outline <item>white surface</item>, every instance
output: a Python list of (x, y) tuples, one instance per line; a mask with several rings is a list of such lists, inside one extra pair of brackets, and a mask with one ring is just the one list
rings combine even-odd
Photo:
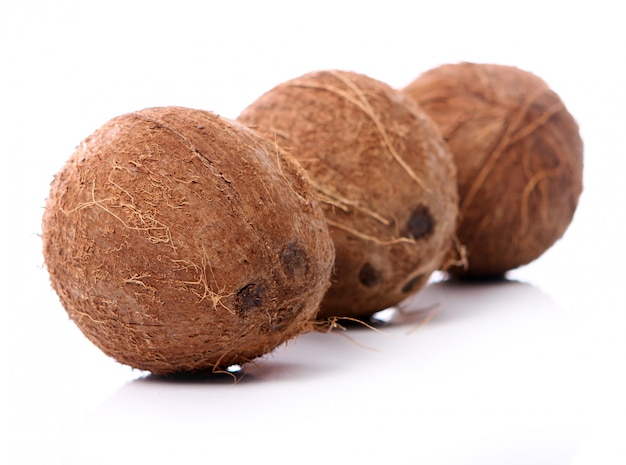
[[(3, 198), (1, 287), (2, 297), (0, 405), (0, 464), (85, 464), (164, 463), (271, 460), (275, 463), (320, 463), (535, 464), (626, 464), (622, 441), (626, 434), (624, 306), (620, 278), (626, 255), (623, 247), (626, 95), (623, 56), (626, 39), (615, 2), (526, 2), (512, 7), (505, 2), (439, 2), (409, 7), (410, 2), (218, 2), (150, 2), (0, 1), (0, 192)], [(381, 333), (358, 327), (339, 334), (310, 334), (245, 368), (246, 375), (236, 385), (228, 378), (166, 382), (116, 364), (92, 346), (68, 320), (46, 278), (37, 234), (49, 182), (79, 142), (111, 117), (144, 107), (174, 104), (211, 110), (232, 118), (259, 95), (279, 82), (316, 69), (337, 68), (356, 70), (400, 87), (431, 66), (463, 60), (513, 64), (541, 75), (561, 96), (580, 124), (585, 144), (585, 189), (574, 221), (564, 238), (536, 262), (510, 274), (509, 284), (473, 286), (434, 282), (407, 304), (410, 320), (381, 327)]]

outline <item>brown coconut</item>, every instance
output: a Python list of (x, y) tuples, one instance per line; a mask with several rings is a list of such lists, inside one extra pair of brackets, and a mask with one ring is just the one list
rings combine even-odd
[(336, 316), (362, 318), (396, 304), (425, 285), (433, 271), (440, 267), (452, 242), (457, 212), (456, 174), (452, 158), (436, 127), (416, 105), (400, 93), (378, 80), (353, 72), (330, 70), (307, 74), (276, 86), (245, 109), (238, 119), (261, 132), (296, 158), (305, 168), (326, 215), (336, 250), (335, 269), (331, 286), (322, 303), (319, 318)]
[(420, 105), (438, 125), (451, 149), (457, 164), (460, 202), (459, 239), (467, 251), (467, 268), (456, 267), (449, 270), (456, 275), (481, 278), (501, 276), (505, 272), (535, 260), (561, 237), (571, 222), (582, 190), (583, 145), (577, 124), (558, 95), (541, 79), (532, 73), (510, 66), (490, 64), (460, 63), (444, 65), (425, 72), (402, 90)]
[(52, 283), (71, 319), (94, 344), (119, 362), (158, 374), (201, 371), (245, 363), (269, 352), (278, 345), (311, 328), (321, 300), (327, 288), (334, 258), (333, 248), (321, 208), (309, 190), (300, 167), (286, 159), (276, 146), (239, 124), (200, 110), (173, 107), (148, 109), (114, 118), (81, 143), (52, 183), (43, 218), (43, 237), (45, 261)]

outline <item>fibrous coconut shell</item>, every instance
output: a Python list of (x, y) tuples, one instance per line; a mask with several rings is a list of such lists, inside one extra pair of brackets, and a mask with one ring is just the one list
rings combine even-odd
[(435, 125), (415, 103), (383, 82), (355, 72), (329, 70), (310, 73), (280, 84), (263, 95), (244, 110), (238, 119), (262, 133), (299, 161), (307, 172), (318, 198), (322, 203), (336, 249), (335, 269), (331, 286), (322, 303), (320, 318), (336, 316), (363, 318), (399, 302), (425, 285), (433, 271), (441, 266), (452, 243), (457, 211), (456, 175), (452, 157)]
[(333, 247), (320, 206), (308, 188), (301, 168), (286, 158), (277, 147), (242, 125), (204, 111), (175, 107), (147, 109), (114, 118), (82, 142), (53, 181), (43, 217), (44, 254), (52, 285), (72, 320), (93, 343), (119, 362), (158, 374), (218, 369), (251, 361), (310, 328), (327, 287), (334, 258)]
[(415, 100), (438, 125), (454, 156), (458, 172), (460, 207), (458, 235), (467, 252), (467, 266), (451, 268), (454, 274), (467, 277), (494, 277), (537, 259), (562, 236), (572, 221), (582, 189), (583, 144), (577, 123), (560, 98), (542, 79), (531, 73), (512, 66), (472, 63), (459, 63), (439, 66), (424, 73), (403, 89), (404, 94)]

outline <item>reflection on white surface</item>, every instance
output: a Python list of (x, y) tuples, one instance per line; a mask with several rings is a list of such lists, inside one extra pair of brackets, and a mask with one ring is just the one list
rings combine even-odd
[(303, 336), (255, 364), (246, 366), (237, 384), (229, 374), (172, 380), (148, 376), (130, 381), (89, 414), (71, 435), (62, 459), (71, 464), (100, 464), (193, 459), (249, 461), (269, 458), (274, 463), (316, 463), (349, 459), (350, 463), (506, 464), (569, 464), (583, 437), (586, 420), (584, 383), (580, 383), (580, 333), (560, 308), (532, 285), (516, 282), (471, 284), (438, 281), (404, 304), (401, 325), (396, 317), (376, 330), (351, 325), (346, 332)]

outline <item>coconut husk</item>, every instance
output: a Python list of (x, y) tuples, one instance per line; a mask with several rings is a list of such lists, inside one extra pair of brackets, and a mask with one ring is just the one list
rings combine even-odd
[(457, 234), (467, 253), (467, 267), (453, 267), (450, 271), (454, 274), (467, 277), (492, 277), (531, 262), (540, 256), (562, 236), (571, 222), (582, 190), (583, 144), (576, 121), (568, 111), (560, 97), (538, 76), (515, 67), (491, 64), (459, 63), (440, 66), (424, 73), (403, 89), (404, 94), (415, 100), (438, 125), (454, 156), (458, 172), (458, 187), (460, 199), (460, 215)]
[(106, 354), (127, 365), (158, 374), (212, 370), (251, 361), (310, 328), (328, 284), (335, 254), (320, 206), (308, 188), (301, 168), (286, 158), (277, 147), (241, 125), (204, 111), (173, 107), (147, 109), (114, 118), (82, 142), (53, 181), (43, 217), (44, 256), (51, 282), (68, 314), (85, 335)]
[(307, 172), (317, 197), (322, 203), (336, 251), (335, 269), (331, 287), (323, 300), (319, 316), (323, 319), (335, 316), (363, 318), (399, 302), (425, 285), (433, 271), (440, 267), (453, 240), (457, 210), (456, 176), (452, 158), (436, 127), (418, 106), (386, 84), (364, 75), (347, 71), (329, 70), (310, 73), (283, 83), (270, 90), (246, 108), (238, 118), (276, 143), (300, 162)]

